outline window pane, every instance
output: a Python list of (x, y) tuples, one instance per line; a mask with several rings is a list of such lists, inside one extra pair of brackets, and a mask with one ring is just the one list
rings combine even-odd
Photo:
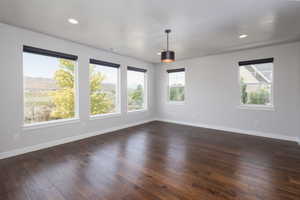
[(118, 94), (117, 95), (118, 87), (118, 68), (109, 67), (100, 65), (90, 64), (90, 114), (93, 115), (105, 114), (118, 112), (118, 102), (117, 98)]
[(185, 72), (176, 72), (172, 73), (168, 73), (169, 77), (169, 101), (184, 101), (184, 97), (185, 79)]
[(128, 70), (127, 73), (127, 83), (128, 103), (128, 111), (138, 110), (146, 108), (145, 107), (145, 73), (141, 72), (134, 71)]
[(273, 74), (272, 76), (273, 70), (273, 63), (268, 63), (264, 64), (258, 64), (254, 65), (242, 66), (238, 69), (240, 69), (240, 75), (241, 103), (244, 104), (271, 105), (272, 105), (272, 85), (273, 79), (272, 81)]
[(71, 60), (39, 55), (30, 53), (25, 53), (24, 51), (23, 56), (24, 89), (24, 123), (29, 124), (39, 122), (44, 122), (53, 120), (73, 118), (75, 117), (75, 82), (74, 84), (75, 76), (75, 70), (76, 62)]

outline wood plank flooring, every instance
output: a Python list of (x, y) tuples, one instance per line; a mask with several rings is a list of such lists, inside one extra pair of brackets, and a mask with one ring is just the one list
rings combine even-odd
[(153, 122), (146, 124), (47, 149), (8, 159), (0, 160), (0, 200), (7, 200), (237, 200), (300, 200), (300, 146), (295, 143), (252, 136), (229, 133), (213, 130), (160, 122)]

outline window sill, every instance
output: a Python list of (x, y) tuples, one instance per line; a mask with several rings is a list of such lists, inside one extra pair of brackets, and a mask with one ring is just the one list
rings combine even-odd
[(79, 118), (73, 118), (71, 119), (54, 120), (53, 121), (41, 122), (30, 124), (24, 124), (22, 128), (24, 129), (22, 130), (30, 130), (43, 128), (59, 126), (70, 124), (77, 123), (81, 122)]
[(275, 111), (275, 110), (274, 106), (270, 106), (258, 105), (239, 105), (238, 108), (241, 109), (252, 110), (256, 110), (271, 111)]
[(185, 103), (185, 101), (168, 101), (167, 103), (171, 105), (184, 105)]
[(138, 109), (140, 110), (135, 110), (127, 111), (127, 113), (135, 113), (146, 112), (149, 110), (147, 109)]
[(121, 115), (121, 113), (109, 113), (107, 114), (101, 114), (90, 116), (90, 120), (107, 119), (108, 118), (120, 117)]

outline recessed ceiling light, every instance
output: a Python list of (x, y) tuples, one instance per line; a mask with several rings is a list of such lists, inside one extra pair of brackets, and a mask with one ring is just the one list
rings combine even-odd
[(78, 24), (79, 23), (76, 19), (72, 18), (69, 18), (68, 21), (69, 23), (74, 24)]
[(242, 39), (244, 38), (247, 38), (249, 36), (247, 34), (243, 34), (238, 37)]

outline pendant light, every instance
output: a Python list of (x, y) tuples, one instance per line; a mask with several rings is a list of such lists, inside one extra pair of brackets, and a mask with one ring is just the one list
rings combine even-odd
[(170, 51), (169, 48), (169, 34), (171, 31), (172, 30), (168, 29), (166, 30), (165, 31), (166, 35), (167, 33), (167, 49), (166, 51), (162, 51), (161, 54), (161, 62), (166, 63), (170, 63), (175, 61), (175, 53), (174, 51)]

